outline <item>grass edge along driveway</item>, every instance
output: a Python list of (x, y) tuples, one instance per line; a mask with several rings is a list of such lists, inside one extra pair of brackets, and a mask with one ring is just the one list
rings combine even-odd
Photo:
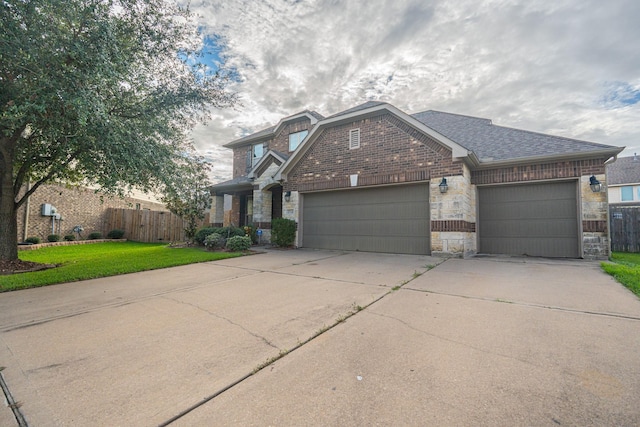
[(57, 246), (19, 252), (19, 258), (25, 261), (31, 261), (46, 264), (56, 264), (56, 268), (32, 272), (0, 276), (0, 292), (29, 288), (137, 272), (242, 256), (243, 253), (209, 252), (200, 247), (178, 248), (171, 248), (165, 243), (110, 242), (81, 245)]
[(601, 266), (604, 271), (614, 277), (619, 282), (633, 292), (636, 296), (640, 297), (640, 253), (633, 253), (613, 252), (611, 256), (611, 262), (602, 262)]

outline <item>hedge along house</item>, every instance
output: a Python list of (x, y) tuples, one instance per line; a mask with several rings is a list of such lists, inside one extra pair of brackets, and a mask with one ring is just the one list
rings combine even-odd
[(409, 115), (387, 103), (369, 102), (326, 118), (309, 110), (283, 119), (275, 126), (224, 145), (234, 150), (233, 179), (213, 186), (212, 223), (243, 225), (251, 223), (265, 231), (263, 236), (268, 237), (272, 218), (283, 216), (298, 222), (297, 245), (301, 247), (415, 254), (441, 254), (464, 256), (478, 253), (577, 258), (606, 258), (609, 252), (606, 191), (592, 191), (590, 184), (599, 181), (601, 189), (606, 181), (605, 163), (619, 153), (622, 148), (497, 126), (487, 119), (430, 111)]

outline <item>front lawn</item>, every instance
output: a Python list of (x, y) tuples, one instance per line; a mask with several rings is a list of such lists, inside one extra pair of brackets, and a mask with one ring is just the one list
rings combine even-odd
[(208, 252), (199, 247), (183, 248), (170, 248), (165, 244), (129, 242), (106, 242), (92, 244), (48, 247), (30, 251), (19, 251), (19, 258), (25, 261), (59, 265), (58, 267), (41, 271), (0, 276), (0, 292), (110, 276), (182, 265), (206, 261), (212, 261), (240, 256), (242, 253)]
[(634, 253), (613, 252), (611, 257), (612, 263), (608, 263), (604, 262), (601, 264), (604, 271), (611, 275), (619, 282), (625, 286), (638, 296), (640, 297), (640, 254)]

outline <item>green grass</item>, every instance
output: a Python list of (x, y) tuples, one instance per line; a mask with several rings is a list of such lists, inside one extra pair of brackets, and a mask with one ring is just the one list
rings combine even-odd
[(129, 242), (107, 242), (92, 244), (48, 247), (30, 251), (19, 251), (19, 258), (26, 261), (58, 265), (58, 267), (41, 271), (0, 276), (0, 292), (55, 284), (163, 268), (200, 262), (217, 260), (241, 256), (243, 253), (232, 253), (208, 252), (199, 247), (187, 248), (170, 248), (165, 244)]
[(613, 252), (611, 258), (612, 263), (608, 263), (604, 262), (601, 264), (604, 271), (611, 275), (619, 282), (629, 289), (635, 294), (640, 297), (640, 254), (636, 253), (631, 253)]

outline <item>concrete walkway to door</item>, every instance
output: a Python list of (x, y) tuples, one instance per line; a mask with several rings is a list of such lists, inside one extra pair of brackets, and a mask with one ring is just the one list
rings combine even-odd
[[(640, 333), (640, 300), (599, 270), (596, 262), (505, 258), (446, 260), (416, 256), (299, 250), (271, 251), (267, 254), (32, 290), (0, 294), (0, 359), (8, 388), (30, 425), (271, 425), (640, 425)], [(253, 375), (254, 368), (288, 350), (285, 355)], [(305, 344), (306, 339), (327, 328), (325, 332)]]

